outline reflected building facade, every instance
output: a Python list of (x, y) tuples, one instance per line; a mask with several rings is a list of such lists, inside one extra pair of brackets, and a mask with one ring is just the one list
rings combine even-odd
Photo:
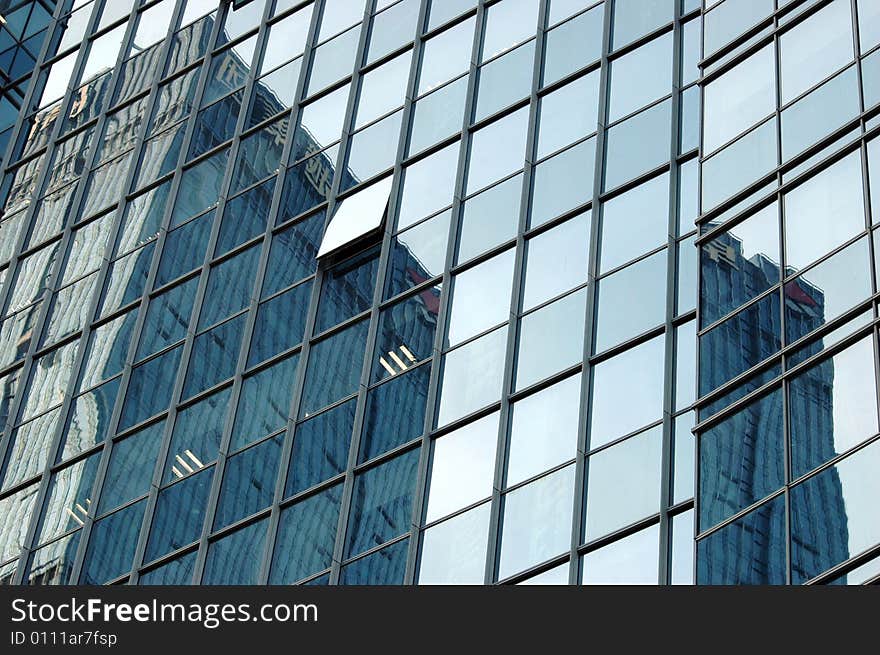
[[(877, 431), (868, 307), (874, 282), (841, 285), (838, 270), (872, 270), (869, 195), (873, 155), (869, 84), (874, 14), (858, 0), (768, 2), (768, 11), (697, 0), (249, 0), (96, 0), (52, 4), (45, 47), (21, 96), (0, 183), (0, 416), (0, 580), (16, 584), (668, 584), (868, 580), (875, 533), (864, 509), (872, 491), (858, 486)], [(730, 91), (757, 57), (761, 76), (776, 67), (763, 60), (822, 13), (831, 27), (845, 3), (861, 37), (862, 51), (841, 63), (839, 84), (862, 83), (866, 109), (835, 128), (839, 148), (815, 153), (800, 104), (823, 95), (798, 76), (781, 93), (778, 170), (760, 176), (767, 135), (763, 88)], [(795, 236), (818, 228), (797, 221), (812, 205), (838, 217), (826, 255)], [(748, 110), (726, 114), (717, 98), (749, 97)], [(754, 138), (735, 138), (749, 110), (757, 117)], [(863, 228), (845, 228), (861, 210)], [(864, 322), (847, 331), (857, 308)]]

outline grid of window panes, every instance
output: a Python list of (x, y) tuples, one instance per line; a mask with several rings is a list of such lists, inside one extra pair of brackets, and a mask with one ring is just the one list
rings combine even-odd
[(872, 229), (880, 217), (880, 105), (880, 4), (866, 0), (723, 2), (710, 5), (704, 15), (704, 105), (701, 174), (699, 349), (699, 422), (697, 582), (714, 584), (863, 583), (880, 575), (880, 528), (875, 509), (880, 493), (875, 472), (878, 453), (877, 334), (878, 233)]
[(0, 31), (0, 158), (7, 147), (13, 132), (13, 128), (20, 111), (30, 78), (44, 45), (53, 14), (58, 4), (56, 0), (13, 0), (0, 4)]
[[(28, 92), (17, 158), (4, 170), (1, 262), (0, 377), (3, 387), (0, 578), (22, 583), (538, 583), (691, 582), (693, 566), (694, 393), (696, 358), (696, 237), (701, 7), (695, 0), (441, 0), (253, 0), (236, 9), (215, 0), (94, 1), (63, 6), (53, 27), (58, 47)], [(338, 219), (350, 210), (385, 213), (383, 229), (317, 260)]]

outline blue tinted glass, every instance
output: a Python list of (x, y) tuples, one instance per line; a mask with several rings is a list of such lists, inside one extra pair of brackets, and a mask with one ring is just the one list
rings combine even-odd
[(182, 397), (188, 398), (232, 376), (235, 371), (246, 315), (241, 315), (198, 336), (194, 340)]
[(161, 441), (164, 422), (160, 422), (123, 440), (113, 444), (110, 460), (103, 484), (98, 512), (105, 512), (145, 493), (149, 490)]
[(236, 160), (236, 168), (231, 182), (230, 191), (234, 193), (261, 180), (271, 174), (277, 171), (288, 129), (288, 117), (284, 116), (253, 134), (242, 138)]
[(431, 356), (439, 308), (439, 289), (429, 288), (382, 311), (380, 315), (376, 349), (376, 359), (373, 364), (372, 382), (406, 371), (415, 364)]
[(264, 519), (230, 534), (209, 545), (202, 584), (238, 585), (257, 584), (264, 547), (267, 521)]
[(124, 429), (133, 425), (166, 408), (169, 403), (183, 347), (179, 346), (132, 369), (129, 385), (125, 397), (119, 429)]
[(248, 360), (248, 366), (252, 366), (290, 348), (299, 343), (302, 339), (312, 286), (310, 282), (305, 282), (263, 303), (258, 307)]
[(214, 529), (216, 530), (235, 522), (266, 507), (272, 502), (278, 464), (284, 434), (280, 434), (246, 450), (229, 457), (226, 461), (217, 509), (214, 520)]
[(403, 584), (408, 553), (409, 539), (404, 539), (396, 543), (370, 555), (344, 566), (341, 570), (339, 584), (344, 585), (399, 585)]
[(231, 439), (231, 448), (237, 449), (284, 426), (290, 411), (290, 397), (299, 358), (296, 354), (244, 379), (243, 383)]
[(179, 411), (174, 425), (168, 457), (162, 483), (187, 475), (189, 469), (196, 470), (213, 461), (217, 455), (225, 421), (227, 405), (230, 395), (229, 387)]
[(206, 152), (232, 138), (244, 96), (244, 90), (242, 89), (203, 109), (198, 113), (187, 159), (192, 159)]
[(43, 543), (58, 535), (81, 526), (89, 512), (94, 516), (95, 512), (92, 503), (92, 489), (96, 476), (100, 454), (96, 453), (60, 470), (52, 475), (49, 491), (45, 501), (38, 536), (34, 543)]
[(547, 33), (544, 57), (544, 85), (550, 84), (598, 59), (601, 54), (604, 4), (559, 25)]
[(367, 309), (371, 305), (378, 263), (378, 254), (374, 248), (327, 270), (323, 282), (316, 321), (316, 332), (321, 332)]
[(463, 205), (456, 262), (462, 263), (479, 254), (514, 237), (517, 231), (519, 223), (523, 176), (519, 174), (468, 199)]
[(355, 480), (345, 550), (347, 556), (354, 555), (386, 542), (409, 529), (412, 518), (412, 505), (419, 454), (419, 449), (414, 449), (407, 453), (358, 475)]
[(81, 452), (92, 446), (102, 442), (106, 438), (110, 423), (121, 378), (121, 376), (107, 382), (95, 389), (74, 399), (63, 439), (63, 447), (60, 459), (65, 459)]
[(872, 339), (866, 338), (810, 368), (790, 381), (788, 399), (790, 418), (792, 477), (796, 478), (837, 455), (846, 451), (877, 432), (877, 405), (874, 376), (874, 351)]
[(199, 319), (199, 329), (212, 325), (227, 316), (247, 306), (253, 290), (254, 278), (259, 261), (260, 246), (255, 246), (219, 264), (211, 270), (201, 315)]
[(697, 584), (723, 585), (780, 585), (786, 583), (786, 541), (784, 496), (779, 496), (697, 543)]
[(346, 469), (356, 408), (356, 399), (352, 399), (297, 425), (294, 437), (293, 447), (285, 490), (285, 497), (298, 493), (316, 484), (339, 474)]
[(313, 345), (310, 354), (300, 414), (302, 418), (331, 403), (356, 391), (360, 380), (369, 321), (361, 321)]
[(215, 251), (215, 255), (220, 255), (245, 242), (265, 231), (275, 185), (275, 178), (273, 178), (234, 198), (228, 202), (225, 208)]
[(211, 211), (195, 219), (172, 231), (168, 235), (164, 246), (156, 279), (155, 286), (160, 286), (203, 264), (215, 212)]
[(193, 278), (151, 299), (137, 353), (137, 358), (143, 358), (159, 350), (164, 347), (182, 339), (185, 335), (198, 285), (198, 278)]
[(141, 574), (138, 580), (138, 585), (183, 585), (190, 584), (195, 567), (195, 562), (198, 551), (192, 551), (148, 572)]
[(610, 190), (635, 177), (665, 163), (669, 159), (670, 153), (669, 143), (671, 124), (671, 100), (666, 100), (610, 128), (607, 134), (606, 167), (604, 189)]
[(615, 0), (612, 37), (614, 47), (617, 48), (667, 23), (672, 21), (675, 11), (675, 0)]
[(876, 499), (880, 490), (875, 472), (880, 461), (880, 445), (875, 442), (793, 488), (790, 495), (791, 513), (792, 583), (799, 584), (880, 542), (880, 532), (876, 518)]
[(229, 149), (227, 148), (190, 167), (183, 172), (171, 220), (172, 227), (178, 225), (187, 218), (197, 214), (215, 204), (218, 200), (226, 166), (229, 156)]
[(749, 369), (776, 352), (781, 346), (779, 296), (773, 293), (750, 305), (700, 337), (699, 342), (700, 361), (699, 384), (700, 396), (704, 395)]
[(105, 316), (109, 313), (139, 298), (144, 292), (154, 249), (156, 242), (151, 242), (145, 246), (113, 262), (110, 267), (101, 305), (101, 314)]
[(127, 507), (105, 518), (95, 522), (91, 533), (80, 579), (80, 584), (104, 584), (130, 571), (146, 504), (146, 499)]
[(777, 390), (756, 401), (702, 433), (699, 438), (699, 491), (700, 529), (705, 530), (781, 487), (784, 482), (784, 465), (782, 411), (782, 392)]
[[(82, 531), (80, 530), (76, 532), (35, 551), (31, 556), (26, 576), (24, 580), (28, 585), (68, 585), (72, 583), (71, 579), (78, 546)], [(14, 571), (16, 562), (12, 561)]]
[(331, 563), (336, 535), (342, 489), (342, 485), (337, 485), (281, 511), (279, 524), (269, 579), (270, 584), (290, 584), (329, 567)]
[(445, 265), (451, 210), (438, 215), (398, 235), (393, 239), (390, 257), (386, 298), (403, 292), (442, 273)]
[(315, 272), (317, 267), (316, 258), (324, 227), (324, 213), (320, 212), (289, 227), (275, 235), (272, 241), (266, 275), (263, 285), (263, 297), (270, 295)]
[(214, 469), (211, 467), (162, 490), (158, 496), (145, 556), (145, 561), (150, 561), (197, 540), (201, 534), (206, 504), (210, 490)]
[(360, 448), (359, 461), (365, 461), (414, 439), (423, 433), (430, 372), (430, 365), (424, 365), (405, 375), (400, 376), (369, 391)]

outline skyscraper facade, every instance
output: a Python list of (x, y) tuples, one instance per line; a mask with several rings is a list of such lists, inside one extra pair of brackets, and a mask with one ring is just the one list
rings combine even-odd
[(0, 429), (0, 579), (11, 584), (637, 584), (862, 582), (879, 573), (880, 522), (872, 510), (880, 489), (872, 474), (878, 433), (871, 176), (877, 166), (880, 10), (867, 0), (413, 0), (33, 0), (7, 10), (38, 17), (32, 27), (11, 29), (16, 45), (35, 54), (30, 68), (0, 54), (18, 101), (6, 127), (0, 200)]

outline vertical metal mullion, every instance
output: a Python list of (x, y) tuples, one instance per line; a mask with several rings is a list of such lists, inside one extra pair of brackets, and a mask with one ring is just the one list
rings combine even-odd
[(596, 309), (601, 207), (599, 200), (604, 179), (604, 170), (610, 78), (609, 69), (613, 8), (613, 0), (606, 0), (604, 10), (598, 105), (599, 124), (597, 134), (591, 212), (591, 224), (585, 328), (582, 363), (582, 377), (574, 495), (571, 548), (569, 567), (569, 585), (579, 584), (581, 579), (578, 549), (583, 536), (586, 505), (586, 489), (589, 463), (586, 454), (589, 449), (589, 425), (591, 413), (592, 379), (592, 369), (590, 363), (597, 310)]
[[(337, 584), (344, 555), (344, 543), (353, 490), (354, 468), (357, 462), (360, 429), (362, 424), (365, 401), (365, 387), (369, 381), (371, 344), (375, 342), (376, 326), (376, 307), (381, 296), (383, 286), (379, 281), (380, 271), (377, 271), (377, 279), (374, 286), (374, 298), (370, 312), (369, 323), (360, 383), (357, 392), (356, 408), (346, 468), (339, 514), (329, 577), (330, 585)], [(341, 182), (354, 121), (354, 113), (359, 101), (360, 93), (360, 70), (368, 42), (373, 2), (368, 0), (365, 5), (348, 98), (334, 177), (330, 194), (330, 208), (328, 208), (328, 225), (336, 204), (336, 200)]]
[[(229, 153), (203, 261), (189, 325), (183, 346), (180, 364), (169, 404), (169, 417), (166, 424), (162, 464), (167, 457), (178, 405), (191, 364), (190, 360), (199, 328), (198, 323), (206, 296), (211, 267), (229, 191), (236, 169), (236, 162), (242, 139), (241, 134), (250, 106), (251, 94), (256, 73), (255, 63), (262, 55), (262, 50), (268, 31), (265, 18), (270, 6), (268, 2), (264, 5), (264, 20), (261, 21), (254, 50), (254, 61), (246, 76), (243, 88), (243, 99), (236, 122), (234, 137), (228, 148)], [(227, 415), (216, 461), (204, 517), (198, 552), (194, 568), (193, 581), (198, 582), (202, 574), (207, 550), (207, 537), (211, 531), (235, 413), (231, 408)], [(225, 19), (232, 7), (230, 3), (224, 3), (224, 12), (219, 12), (212, 33), (211, 45), (213, 49)], [(203, 97), (208, 75), (215, 52), (211, 51), (205, 58), (198, 98)], [(194, 109), (182, 152), (188, 152), (198, 118), (198, 110)], [(157, 461), (156, 477), (160, 488), (162, 472)], [(242, 335), (239, 341), (239, 357), (244, 348)]]
[[(460, 214), (460, 200), (459, 191), (463, 178), (462, 168), (464, 164), (461, 149), (454, 188), (453, 204), (450, 213), (450, 225), (447, 239), (446, 258), (440, 284), (442, 290), (430, 366), (428, 390), (426, 397), (426, 407), (412, 509), (407, 564), (404, 581), (408, 586), (417, 583), (420, 531), (426, 501), (428, 472), (430, 460), (430, 435), (434, 424), (442, 349), (446, 323), (445, 319), (451, 293), (449, 272), (454, 262), (455, 245), (457, 240), (457, 224)], [(406, 111), (414, 113), (414, 108), (418, 98), (418, 87), (423, 49), (427, 40), (424, 35), (432, 0), (424, 0), (420, 9), (410, 77), (408, 81)], [(398, 154), (398, 162), (402, 161), (412, 135), (412, 127), (409, 123), (412, 114), (408, 113), (404, 116)], [(469, 120), (469, 104), (472, 93), (470, 86), (474, 81), (469, 79), (469, 88), (466, 94), (463, 127), (465, 131)], [(388, 232), (392, 235), (395, 228), (393, 221), (389, 219)], [(392, 197), (396, 200), (399, 194), (399, 188)], [(402, 166), (399, 184), (402, 188)], [(472, 76), (472, 66), (467, 74)]]
[[(283, 498), (287, 471), (292, 450), (292, 432), (295, 422), (293, 418), (298, 410), (298, 400), (304, 379), (305, 367), (304, 362), (308, 336), (311, 332), (317, 303), (318, 286), (315, 275), (312, 279), (309, 307), (301, 350), (291, 356), (299, 359), (292, 383), (286, 429), (279, 460), (273, 499), (268, 520), (266, 542), (258, 576), (258, 584), (267, 584), (270, 571), (280, 514), (279, 504)], [(242, 368), (246, 365), (247, 348), (250, 344), (261, 294), (260, 292), (267, 270), (273, 234), (271, 226), (279, 210), (288, 171), (287, 165), (295, 142), (298, 118), (301, 112), (300, 104), (295, 104), (289, 115), (290, 132), (285, 143), (269, 215), (268, 227), (264, 239), (260, 262), (256, 277), (255, 295), (252, 301), (250, 311), (253, 315), (246, 329), (241, 355), (245, 364), (239, 363)], [(302, 58), (295, 98), (300, 99), (304, 91), (309, 70), (308, 64), (314, 49), (320, 23), (321, 9), (317, 0), (313, 6), (308, 35)], [(229, 404), (237, 411), (237, 402), (243, 382), (243, 375), (241, 382)], [(230, 424), (234, 426), (234, 416)]]
[[(467, 72), (455, 79), (468, 75), (468, 88), (465, 96), (462, 125), (458, 143), (460, 148), (450, 212), (450, 229), (447, 242), (446, 255), (440, 286), (442, 291), (434, 340), (433, 353), (426, 403), (424, 430), (421, 443), (414, 501), (412, 511), (412, 527), (410, 539), (407, 570), (405, 581), (415, 584), (418, 572), (417, 567), (419, 552), (419, 529), (424, 515), (429, 475), (432, 436), (439, 397), (440, 378), (443, 360), (443, 346), (445, 339), (446, 327), (451, 300), (451, 269), (454, 263), (461, 211), (465, 170), (468, 158), (468, 149), (465, 141), (468, 137), (468, 129), (474, 105), (479, 51), (482, 38), (482, 17), (485, 9), (480, 2), (476, 8), (471, 64)], [(413, 64), (420, 69), (414, 75), (412, 90), (414, 103), (418, 101), (418, 80), (420, 76), (422, 45), (429, 40), (424, 37), (426, 22), (419, 24), (419, 57)], [(431, 0), (425, 0), (426, 5), (419, 17), (426, 20)]]
[(514, 389), (514, 369), (518, 340), (519, 314), (521, 310), (526, 264), (526, 241), (524, 235), (528, 227), (530, 212), (531, 183), (535, 165), (535, 151), (538, 135), (539, 114), (538, 109), (538, 90), (541, 84), (543, 68), (543, 53), (549, 0), (540, 0), (538, 9), (529, 110), (529, 118), (517, 234), (516, 239), (511, 296), (498, 432), (496, 443), (496, 455), (489, 529), (489, 544), (487, 551), (486, 583), (491, 584), (499, 577), (502, 531), (502, 510), (506, 480), (508, 437), (512, 411), (509, 397)]
[[(155, 242), (155, 249), (145, 284), (145, 290), (139, 302), (137, 318), (133, 328), (118, 392), (116, 404), (108, 426), (108, 434), (112, 436), (115, 432), (119, 422), (136, 356), (138, 346), (144, 327), (150, 296), (149, 290), (153, 287), (177, 194), (183, 170), (179, 167), (172, 179), (159, 233)], [(88, 538), (95, 519), (89, 518), (83, 528), (85, 536), (81, 541), (71, 580), (77, 580), (81, 572)], [(109, 445), (113, 438), (108, 438), (96, 480), (94, 493), (96, 497), (101, 494), (103, 485), (103, 473), (109, 461)], [(194, 131), (195, 119), (197, 112), (195, 102), (193, 111), (185, 120), (189, 121), (182, 141), (181, 152), (187, 152)], [(200, 98), (207, 80), (210, 57), (210, 52), (203, 60), (195, 97)], [(140, 547), (149, 518), (146, 514), (154, 500), (148, 495), (147, 504), (136, 551), (136, 556)], [(166, 424), (165, 432), (156, 465), (157, 470), (160, 466), (163, 449), (168, 448), (169, 430)], [(211, 43), (215, 42), (220, 22), (216, 20), (211, 29)], [(151, 487), (150, 494), (155, 493)]]
[[(167, 417), (160, 420), (167, 421), (161, 437), (162, 442), (157, 453), (152, 480), (146, 498), (146, 505), (140, 533), (135, 549), (129, 582), (136, 585), (150, 529), (161, 481), (173, 426), (172, 413), (176, 416), (176, 409), (172, 406)], [(156, 249), (152, 257), (151, 268), (145, 287), (146, 291), (144, 296), (148, 305), (150, 295), (149, 291), (154, 283), (168, 230), (167, 223), (173, 210), (177, 189), (175, 180), (169, 193), (159, 236), (156, 241)], [(185, 2), (178, 2), (172, 15), (163, 46), (166, 50), (162, 58), (163, 71), (173, 45), (173, 38), (183, 14)], [(150, 99), (146, 116), (150, 117), (158, 97), (161, 75), (152, 81), (150, 88)], [(149, 128), (149, 121), (145, 121), (143, 132), (140, 136), (136, 147), (141, 148)], [(139, 325), (137, 339), (133, 333), (130, 346), (136, 349), (144, 325)], [(195, 105), (192, 114), (185, 119), (194, 121), (199, 109)], [(120, 396), (118, 402), (120, 413), (124, 396)], [(136, 351), (132, 349), (129, 360), (134, 360)], [(202, 92), (197, 82), (197, 97), (201, 96)], [(216, 41), (215, 27), (212, 27), (212, 38)], [(184, 140), (188, 142), (187, 134), (190, 130), (188, 124)], [(188, 143), (185, 149), (181, 148), (181, 154), (188, 150)], [(204, 61), (200, 65), (207, 71)], [(146, 313), (144, 309), (143, 317), (145, 321)], [(135, 177), (132, 169), (132, 182)], [(162, 248), (158, 247), (161, 238)], [(207, 76), (207, 72), (199, 74)]]
[(668, 513), (671, 495), (674, 438), (672, 433), (676, 408), (677, 354), (679, 347), (674, 321), (677, 303), (677, 278), (679, 245), (677, 241), (678, 233), (678, 204), (679, 168), (678, 155), (681, 128), (682, 44), (683, 34), (680, 3), (676, 3), (674, 14), (673, 37), (671, 120), (667, 261), (667, 298), (665, 329), (665, 349), (661, 467), (659, 555), (658, 584), (670, 584), (669, 574), (672, 553), (671, 540), (671, 519)]
[[(12, 443), (12, 428), (17, 421), (23, 400), (27, 392), (31, 374), (41, 338), (51, 309), (56, 287), (67, 263), (67, 252), (76, 219), (67, 221), (57, 242), (58, 254), (42, 299), (36, 301), (39, 305), (38, 314), (21, 371), (22, 385), (19, 389), (7, 422), (6, 448)], [(21, 582), (27, 562), (48, 489), (51, 473), (64, 433), (64, 413), (70, 405), (70, 394), (66, 393), (61, 404), (59, 419), (47, 455), (34, 508), (29, 518), (29, 524), (20, 557), (20, 564), (15, 577), (16, 584)], [(118, 53), (116, 63), (111, 73), (110, 94), (105, 98), (101, 113), (93, 127), (96, 135), (89, 147), (85, 159), (88, 164), (78, 180), (71, 204), (71, 215), (77, 217), (99, 147), (100, 134), (106, 121), (106, 109), (120, 78), (119, 71), (125, 55), (125, 45), (131, 37), (134, 22), (131, 18), (135, 10), (133, 6), (126, 27), (126, 32)], [(61, 104), (64, 111), (60, 112), (52, 129), (52, 138), (44, 155), (46, 159), (42, 166), (38, 188), (42, 190), (50, 167), (51, 155), (57, 147), (56, 140), (68, 114), (73, 90), (69, 85)], [(68, 373), (67, 388), (74, 384), (83, 358), (81, 335), (68, 343), (79, 341), (74, 365)], [(91, 42), (85, 47), (80, 46), (75, 72), (71, 79), (78, 79), (91, 48)], [(19, 249), (24, 245), (39, 202), (33, 202), (27, 211), (30, 218), (20, 234)], [(89, 32), (93, 29), (101, 12), (93, 12), (89, 22)], [(6, 290), (8, 297), (15, 279), (12, 275)]]

